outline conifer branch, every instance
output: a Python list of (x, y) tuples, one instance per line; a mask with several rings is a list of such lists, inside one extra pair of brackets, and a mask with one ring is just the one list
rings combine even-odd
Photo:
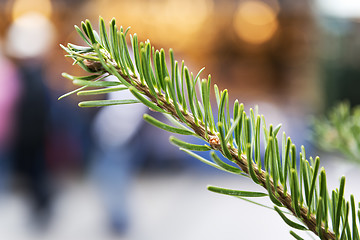
[[(203, 139), (208, 144), (202, 145), (194, 145), (171, 137), (170, 141), (184, 151), (205, 163), (222, 170), (247, 176), (266, 189), (266, 193), (250, 192), (209, 187), (211, 191), (243, 198), (268, 196), (275, 205), (274, 209), (287, 224), (293, 228), (301, 230), (310, 230), (322, 239), (359, 239), (358, 229), (359, 211), (352, 195), (351, 202), (345, 200), (344, 195), (345, 177), (341, 179), (340, 188), (328, 193), (326, 182), (326, 174), (322, 168), (319, 174), (319, 158), (307, 160), (304, 147), (299, 154), (290, 138), (283, 134), (281, 147), (278, 143), (277, 135), (281, 127), (266, 126), (265, 119), (251, 109), (249, 114), (245, 113), (243, 105), (236, 100), (231, 107), (229, 103), (229, 96), (227, 90), (220, 91), (215, 84), (214, 89), (218, 107), (218, 122), (215, 122), (210, 100), (211, 78), (200, 80), (201, 69), (196, 76), (188, 70), (184, 63), (179, 64), (174, 57), (173, 50), (169, 51), (171, 65), (168, 69), (164, 50), (155, 50), (148, 41), (139, 43), (136, 34), (130, 37), (134, 61), (128, 49), (126, 37), (128, 30), (116, 26), (115, 19), (110, 22), (109, 36), (101, 17), (99, 34), (93, 30), (89, 21), (82, 22), (81, 28), (75, 27), (88, 46), (78, 46), (69, 43), (64, 49), (75, 62), (91, 75), (83, 77), (77, 77), (64, 74), (62, 75), (81, 87), (61, 97), (74, 93), (81, 95), (98, 94), (129, 89), (138, 100), (153, 110), (169, 115), (176, 120), (176, 127), (170, 126), (144, 114), (145, 120), (161, 129), (180, 134), (195, 135)], [(87, 101), (79, 103), (79, 106), (100, 106), (133, 103), (129, 100), (123, 99), (116, 101)], [(296, 223), (287, 218), (282, 211), (286, 207), (302, 224)], [(261, 155), (260, 138), (261, 123), (263, 127), (265, 140), (265, 152)], [(211, 161), (198, 156), (194, 151), (206, 151), (211, 149)], [(236, 164), (237, 168), (220, 159), (215, 152), (219, 152), (230, 162)], [(119, 81), (106, 81), (108, 75), (116, 76)], [(84, 90), (87, 86), (99, 88), (95, 90)], [(297, 239), (301, 237), (291, 231), (291, 235)], [(229, 116), (232, 107), (233, 117)], [(297, 167), (297, 159), (301, 161)], [(351, 214), (352, 222), (348, 219)]]

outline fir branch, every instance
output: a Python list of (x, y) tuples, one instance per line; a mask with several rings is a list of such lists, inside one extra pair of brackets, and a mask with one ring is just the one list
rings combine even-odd
[[(358, 231), (359, 209), (355, 208), (353, 196), (351, 200), (352, 225), (348, 219), (350, 204), (344, 197), (344, 188), (345, 178), (341, 179), (340, 190), (332, 190), (331, 198), (327, 191), (325, 170), (321, 170), (319, 177), (319, 158), (307, 160), (305, 154), (305, 149), (298, 153), (295, 146), (284, 132), (281, 149), (278, 143), (277, 135), (280, 129), (280, 125), (275, 128), (271, 125), (267, 128), (263, 117), (251, 110), (249, 116), (245, 113), (243, 105), (235, 100), (233, 120), (230, 116), (229, 96), (227, 90), (219, 91), (215, 84), (214, 89), (218, 107), (218, 123), (215, 122), (210, 101), (210, 77), (199, 81), (201, 70), (195, 77), (182, 62), (181, 70), (170, 49), (170, 70), (166, 64), (165, 53), (163, 49), (155, 51), (149, 41), (139, 43), (136, 34), (130, 37), (135, 61), (131, 60), (126, 40), (127, 31), (117, 27), (114, 19), (111, 21), (109, 35), (106, 31), (104, 22), (100, 17), (100, 38), (87, 19), (82, 25), (82, 31), (79, 27), (75, 28), (89, 47), (83, 47), (70, 44), (64, 48), (70, 57), (87, 72), (101, 76), (105, 74), (113, 75), (118, 78), (118, 83), (108, 82), (104, 79), (93, 77), (88, 78), (64, 75), (76, 84), (81, 83), (82, 87), (92, 86), (100, 89), (89, 93), (94, 94), (115, 90), (114, 85), (118, 86), (120, 91), (127, 87), (138, 100), (153, 110), (158, 111), (171, 116), (178, 121), (177, 128), (167, 125), (145, 115), (145, 119), (154, 125), (170, 132), (184, 134), (192, 134), (203, 139), (208, 145), (195, 145), (183, 142), (173, 137), (169, 139), (182, 150), (203, 162), (219, 169), (249, 177), (256, 183), (265, 188), (268, 194), (254, 193), (210, 187), (210, 190), (233, 196), (237, 195), (244, 199), (247, 197), (268, 195), (275, 205), (275, 209), (285, 221), (293, 228), (312, 231), (322, 239), (352, 239), (351, 231), (354, 239), (358, 239)], [(259, 138), (262, 121), (265, 138), (265, 146), (264, 169), (262, 169)], [(299, 225), (286, 218), (281, 208), (286, 208), (304, 225)], [(206, 151), (211, 149), (211, 161), (203, 158), (191, 151)], [(232, 166), (219, 159), (213, 151), (217, 151), (238, 167), (238, 171)], [(99, 101), (98, 105), (131, 103), (126, 101), (105, 102)], [(301, 160), (299, 173), (296, 164), (297, 154)], [(295, 238), (302, 239), (296, 233), (290, 232)], [(96, 106), (96, 102), (91, 102), (90, 106)], [(280, 158), (279, 149), (283, 150)]]

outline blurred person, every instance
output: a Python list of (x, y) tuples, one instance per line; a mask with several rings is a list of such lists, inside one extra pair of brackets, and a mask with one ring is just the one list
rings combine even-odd
[(30, 202), (32, 210), (31, 226), (41, 230), (48, 225), (49, 221), (51, 205), (51, 194), (52, 188), (45, 154), (46, 138), (50, 124), (49, 119), (50, 108), (49, 101), (50, 98), (49, 91), (45, 84), (45, 56), (54, 42), (55, 30), (53, 25), (47, 17), (36, 11), (25, 12), (15, 18), (11, 23), (6, 32), (5, 47), (7, 56), (11, 57), (12, 61), (15, 65), (18, 76), (19, 90), (18, 99), (14, 108), (14, 116), (13, 123), (14, 129), (13, 140), (10, 147), (11, 151), (10, 154), (11, 170), (17, 187), (26, 192)]
[[(133, 104), (129, 105), (113, 106), (101, 108), (94, 120), (93, 130), (94, 136), (94, 141), (97, 146), (93, 166), (93, 174), (101, 192), (109, 221), (110, 231), (115, 234), (125, 234), (129, 226), (129, 198), (128, 194), (136, 166), (138, 160), (142, 158), (144, 151), (139, 143), (140, 139), (136, 136), (142, 121), (142, 114), (146, 112), (146, 107), (142, 104)], [(113, 92), (109, 94), (109, 99), (135, 99), (127, 89), (126, 91)]]
[(25, 186), (29, 193), (30, 199), (36, 219), (35, 224), (39, 224), (39, 227), (47, 223), (49, 215), (51, 200), (51, 190), (49, 174), (47, 170), (47, 165), (45, 157), (45, 145), (46, 137), (49, 126), (49, 99), (48, 90), (44, 84), (43, 66), (40, 60), (34, 60), (24, 59), (17, 62), (21, 90), (19, 99), (16, 108), (15, 129), (14, 140), (12, 148), (12, 159), (13, 169), (15, 176), (19, 177), (20, 184)]

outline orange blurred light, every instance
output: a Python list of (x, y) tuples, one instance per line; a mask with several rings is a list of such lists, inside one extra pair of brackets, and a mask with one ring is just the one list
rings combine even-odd
[(52, 9), (51, 0), (15, 0), (12, 7), (12, 19), (14, 20), (20, 17), (25, 14), (29, 13), (30, 12), (35, 12), (42, 15), (47, 18), (50, 18), (52, 11)]
[(100, 0), (94, 1), (96, 12), (106, 19), (116, 18), (119, 23), (124, 26), (131, 25), (133, 31), (149, 36), (152, 40), (160, 45), (168, 43), (172, 45), (176, 45), (177, 49), (186, 44), (187, 41), (191, 40), (193, 36), (203, 25), (210, 15), (213, 9), (213, 0), (160, 0), (144, 1), (140, 0), (136, 1), (110, 0)]
[(278, 22), (275, 9), (273, 9), (263, 2), (255, 0), (256, 1), (242, 1), (239, 5), (234, 18), (234, 24), (235, 30), (238, 36), (243, 40), (249, 43), (254, 44), (261, 44), (266, 42), (272, 38), (278, 27)]

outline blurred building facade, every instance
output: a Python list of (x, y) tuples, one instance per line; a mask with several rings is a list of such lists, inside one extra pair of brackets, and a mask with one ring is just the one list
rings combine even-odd
[[(80, 42), (72, 26), (87, 18), (96, 23), (99, 15), (110, 21), (114, 16), (123, 27), (131, 26), (131, 32), (136, 32), (142, 40), (150, 39), (155, 47), (167, 49), (173, 48), (178, 59), (186, 58), (194, 70), (206, 66), (206, 73), (211, 73), (214, 77), (215, 82), (224, 87), (231, 86), (243, 89), (233, 94), (242, 93), (251, 96), (272, 95), (272, 91), (281, 91), (284, 95), (292, 85), (304, 84), (309, 77), (307, 64), (311, 63), (313, 46), (315, 40), (312, 1), (303, 1), (299, 4), (289, 0), (238, 1), (232, 0), (223, 1), (209, 0), (187, 0), (183, 1), (169, 0), (147, 0), (125, 1), (101, 0), (84, 1), (48, 0), (34, 1), (38, 4), (30, 4), (31, 1), (12, 0), (6, 1), (2, 0), (2, 12), (3, 20), (0, 27), (0, 32), (3, 37), (7, 34), (8, 29), (16, 17), (21, 14), (21, 7), (14, 8), (22, 2), (28, 2), (24, 7), (32, 6), (33, 10), (41, 13), (49, 19), (56, 29), (56, 43)], [(59, 73), (68, 69), (73, 72), (76, 70), (65, 63), (63, 53), (57, 44), (52, 44), (51, 54), (44, 54), (49, 60), (49, 86), (56, 91), (71, 88), (71, 84), (60, 80)]]

